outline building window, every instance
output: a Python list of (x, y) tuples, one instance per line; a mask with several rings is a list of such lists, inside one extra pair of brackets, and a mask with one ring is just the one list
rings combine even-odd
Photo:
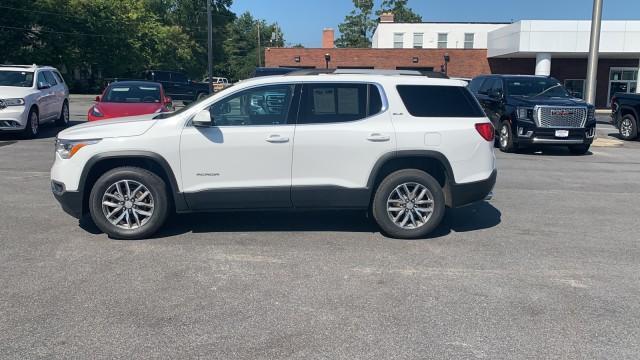
[(465, 33), (464, 44), (464, 48), (467, 49), (473, 49), (474, 47), (474, 33)]
[(423, 33), (414, 33), (413, 36), (413, 48), (423, 48)]
[(564, 86), (571, 96), (578, 98), (584, 99), (585, 85), (585, 80), (583, 79), (567, 79), (565, 80), (564, 81)]
[(396, 48), (403, 48), (404, 46), (404, 33), (394, 33), (394, 40), (393, 47)]
[(437, 47), (440, 48), (447, 48), (448, 46), (448, 34), (446, 33), (438, 33), (438, 42)]

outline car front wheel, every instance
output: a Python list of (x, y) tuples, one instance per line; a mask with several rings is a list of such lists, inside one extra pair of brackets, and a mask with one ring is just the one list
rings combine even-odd
[(34, 108), (32, 108), (29, 113), (26, 125), (22, 135), (27, 139), (32, 139), (37, 137), (39, 133), (39, 116), (38, 111)]
[(377, 189), (373, 200), (372, 211), (375, 220), (385, 234), (395, 238), (408, 239), (424, 237), (434, 230), (440, 223), (444, 215), (445, 210), (444, 195), (441, 185), (432, 176), (420, 170), (414, 169), (398, 170), (387, 176), (381, 183)]
[(98, 179), (91, 191), (89, 200), (91, 217), (98, 228), (113, 238), (120, 239), (142, 239), (153, 235), (163, 224), (168, 214), (169, 205), (166, 186), (163, 180), (155, 174), (145, 169), (134, 167), (122, 167), (108, 171)]
[(517, 150), (517, 144), (514, 144), (513, 139), (513, 135), (512, 131), (511, 126), (508, 121), (504, 120), (501, 124), (499, 134), (499, 146), (501, 151), (509, 153), (509, 152), (513, 152)]

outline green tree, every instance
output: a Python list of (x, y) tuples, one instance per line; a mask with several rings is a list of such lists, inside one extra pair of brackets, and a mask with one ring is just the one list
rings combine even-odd
[(340, 34), (340, 36), (335, 43), (337, 47), (344, 47), (367, 48), (371, 46), (371, 35), (376, 25), (375, 21), (371, 19), (374, 4), (372, 0), (353, 0), (354, 8), (345, 18), (343, 22), (338, 27)]
[(407, 6), (408, 0), (383, 0), (380, 9), (375, 13), (379, 18), (383, 13), (388, 12), (392, 12), (394, 15), (394, 22), (403, 23), (414, 23), (423, 22), (422, 17)]

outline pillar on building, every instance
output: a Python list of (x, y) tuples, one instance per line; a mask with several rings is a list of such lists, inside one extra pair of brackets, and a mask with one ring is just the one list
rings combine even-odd
[(551, 54), (549, 53), (539, 53), (537, 54), (536, 55), (536, 62), (535, 75), (548, 76), (550, 76), (551, 72)]

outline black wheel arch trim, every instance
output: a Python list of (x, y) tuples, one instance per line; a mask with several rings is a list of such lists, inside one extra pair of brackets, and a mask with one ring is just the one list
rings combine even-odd
[(85, 187), (88, 176), (93, 168), (95, 166), (102, 161), (114, 159), (144, 159), (153, 161), (159, 165), (165, 173), (169, 181), (169, 185), (174, 203), (176, 211), (180, 212), (188, 209), (186, 202), (183, 195), (179, 190), (178, 184), (174, 173), (170, 165), (164, 157), (154, 152), (146, 151), (130, 150), (132, 151), (115, 151), (96, 154), (89, 159), (85, 165), (80, 178), (78, 190), (82, 197), (83, 205), (84, 201)]
[(617, 112), (619, 115), (621, 120), (623, 116), (622, 113), (623, 110), (627, 110), (632, 112), (632, 114), (636, 121), (638, 121), (638, 114), (635, 108), (635, 107), (627, 105), (620, 105), (620, 107), (618, 111)]

